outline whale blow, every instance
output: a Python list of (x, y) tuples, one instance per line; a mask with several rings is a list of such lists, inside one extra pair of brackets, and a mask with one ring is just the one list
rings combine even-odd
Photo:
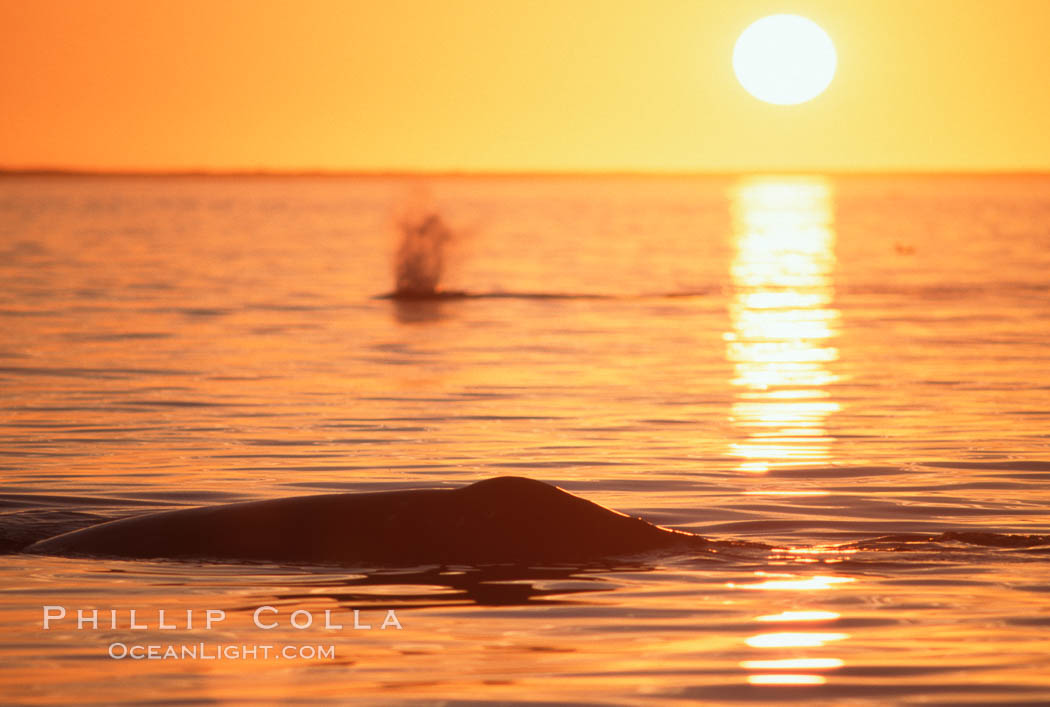
[(661, 550), (708, 545), (708, 540), (693, 534), (666, 529), (595, 504), (543, 482), (520, 477), (496, 477), (459, 488), (304, 496), (175, 510), (117, 520), (52, 537), (27, 547), (25, 553), (153, 559), (202, 559), (337, 564), (347, 566), (413, 566), (431, 564), (505, 564), (582, 563)]

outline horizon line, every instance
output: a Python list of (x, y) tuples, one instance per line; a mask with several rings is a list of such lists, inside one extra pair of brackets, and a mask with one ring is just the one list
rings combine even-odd
[(71, 167), (0, 167), (0, 177), (23, 176), (62, 177), (276, 177), (440, 178), (619, 177), (734, 177), (755, 175), (816, 176), (1050, 176), (1050, 168), (1005, 169), (985, 168), (961, 169), (843, 169), (762, 168), (717, 170), (573, 169), (560, 170), (456, 169), (310, 169), (238, 168), (209, 169), (201, 168), (169, 169), (102, 169)]

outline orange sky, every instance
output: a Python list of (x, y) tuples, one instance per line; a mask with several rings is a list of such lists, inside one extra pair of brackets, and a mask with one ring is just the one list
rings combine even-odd
[[(1050, 170), (1050, 0), (15, 0), (0, 0), (0, 166), (124, 169), (539, 170), (735, 171), (740, 170)], [(753, 20), (778, 11), (806, 15), (826, 28), (839, 50), (839, 72), (827, 93), (800, 106), (768, 106), (745, 93), (732, 74), (731, 55), (736, 36)]]

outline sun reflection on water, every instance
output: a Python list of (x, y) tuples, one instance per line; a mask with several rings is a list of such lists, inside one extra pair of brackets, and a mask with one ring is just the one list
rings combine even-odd
[(741, 667), (753, 670), (795, 670), (818, 669), (829, 669), (842, 667), (845, 663), (841, 659), (829, 658), (799, 658), (797, 659), (763, 660), (757, 660), (741, 661)]
[(820, 675), (800, 674), (760, 674), (748, 676), (748, 683), (756, 685), (821, 685), (826, 683), (826, 678)]
[(826, 611), (786, 611), (779, 614), (767, 615), (756, 617), (756, 621), (764, 622), (805, 621), (822, 621), (833, 620), (839, 618), (840, 614), (836, 612)]
[[(744, 642), (750, 648), (762, 651), (777, 650), (783, 651), (782, 656), (740, 661), (739, 666), (750, 673), (747, 678), (748, 683), (754, 685), (823, 685), (828, 679), (822, 674), (807, 671), (835, 670), (844, 666), (845, 662), (841, 658), (805, 655), (806, 649), (823, 652), (832, 644), (850, 638), (850, 634), (834, 630), (833, 625), (842, 618), (837, 611), (801, 607), (755, 617), (755, 621), (765, 629), (782, 629), (764, 631), (748, 637)], [(853, 578), (830, 575), (803, 576), (787, 573), (755, 572), (760, 582), (739, 584), (729, 583), (730, 587), (741, 589), (757, 589), (782, 592), (805, 592), (804, 596), (812, 592), (831, 591), (834, 587), (854, 582)], [(807, 603), (813, 602), (813, 598), (806, 598)]]
[(839, 312), (833, 306), (834, 235), (830, 183), (818, 178), (751, 178), (742, 182), (732, 191), (735, 253), (731, 268), (734, 295), (730, 308), (731, 330), (724, 335), (728, 358), (734, 369), (731, 384), (739, 388), (729, 418), (747, 437), (730, 445), (730, 454), (741, 459), (739, 470), (762, 474), (773, 464), (806, 464), (830, 458), (830, 441), (825, 428), (827, 417), (841, 408), (823, 388), (837, 379), (827, 364), (838, 359), (838, 349), (831, 344), (837, 335)]
[(837, 584), (849, 583), (855, 581), (853, 578), (836, 576), (826, 576), (820, 575), (803, 578), (797, 578), (793, 575), (772, 575), (760, 572), (755, 574), (773, 578), (754, 583), (740, 584), (731, 582), (726, 585), (733, 588), (777, 591), (788, 590), (800, 590), (804, 591), (817, 590), (826, 590)]

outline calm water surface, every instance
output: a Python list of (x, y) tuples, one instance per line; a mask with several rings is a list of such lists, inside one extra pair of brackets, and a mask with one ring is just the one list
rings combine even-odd
[[(0, 179), (0, 537), (0, 690), (5, 702), (286, 701), (648, 703), (798, 701), (802, 703), (1045, 704), (1050, 692), (1050, 177), (495, 179), (400, 180), (337, 178), (8, 178)], [(104, 520), (158, 509), (311, 493), (454, 486), (499, 474), (527, 475), (669, 527), (768, 544), (717, 558), (674, 556), (579, 568), (421, 568), (387, 571), (238, 564), (80, 560), (17, 554), (30, 541)], [(443, 287), (492, 297), (412, 303), (375, 298), (391, 288), (398, 211), (425, 200), (455, 229)], [(335, 659), (113, 660), (106, 651), (116, 644), (334, 646)], [(104, 611), (100, 630), (40, 626), (44, 604)], [(198, 616), (193, 628), (160, 629), (157, 610)], [(253, 627), (252, 610), (268, 604), (281, 612), (274, 630)], [(200, 623), (206, 609), (222, 609), (228, 618), (208, 632)], [(288, 618), (300, 608), (313, 613), (315, 626), (296, 630)], [(403, 628), (378, 629), (388, 609), (395, 609)], [(342, 622), (341, 631), (318, 626), (327, 608)], [(132, 607), (150, 628), (129, 628)], [(352, 609), (372, 630), (353, 630)]]

